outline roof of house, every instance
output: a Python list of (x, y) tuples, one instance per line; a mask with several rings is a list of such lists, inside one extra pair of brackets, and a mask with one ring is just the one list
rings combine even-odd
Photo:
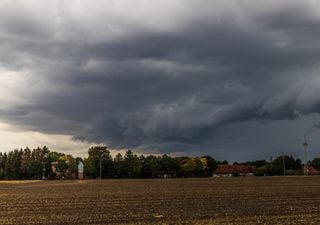
[(252, 166), (240, 165), (218, 165), (218, 167), (215, 171), (214, 173), (217, 174), (234, 174), (238, 173), (245, 174), (253, 173), (253, 168)]
[(308, 167), (308, 174), (311, 175), (320, 175), (320, 172), (318, 170), (311, 166), (307, 167), (304, 168), (307, 169)]

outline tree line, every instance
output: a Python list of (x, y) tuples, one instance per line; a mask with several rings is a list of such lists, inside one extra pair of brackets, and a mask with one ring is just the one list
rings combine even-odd
[[(37, 147), (39, 148), (31, 149), (27, 147), (23, 149), (10, 151), (8, 153), (4, 152), (5, 153), (0, 152), (0, 179), (39, 179), (70, 178), (74, 178), (78, 170), (78, 164), (81, 158), (74, 158), (72, 155), (50, 151), (45, 145), (43, 148)], [(56, 168), (57, 172), (52, 171), (52, 167), (53, 163)], [(56, 175), (58, 171), (59, 176)]]
[[(123, 178), (149, 178), (172, 177), (207, 177), (211, 176), (219, 164), (228, 164), (227, 160), (219, 161), (208, 155), (199, 157), (172, 157), (165, 154), (160, 156), (150, 155), (140, 155), (134, 154), (131, 150), (127, 150), (123, 155), (119, 153), (113, 157), (106, 146), (97, 146), (91, 147), (88, 151), (88, 155), (86, 158), (74, 157), (72, 155), (49, 150), (46, 146), (40, 148), (30, 149), (27, 147), (23, 149), (0, 153), (0, 179), (73, 179), (77, 177), (78, 165), (80, 161), (84, 164), (84, 172), (86, 178)], [(259, 176), (264, 175), (282, 175), (284, 170), (284, 164), (287, 175), (301, 174), (302, 168), (302, 164), (300, 159), (289, 156), (280, 156), (271, 161), (262, 160), (250, 161), (242, 163), (233, 163), (251, 166), (255, 168), (255, 175)], [(320, 158), (316, 158), (308, 163), (316, 169), (320, 170)]]
[(210, 156), (194, 157), (171, 157), (167, 155), (158, 156), (150, 155), (136, 155), (131, 150), (127, 150), (123, 155), (119, 153), (113, 158), (105, 146), (97, 146), (91, 147), (88, 151), (88, 158), (73, 157), (72, 155), (49, 150), (46, 146), (33, 149), (27, 147), (23, 149), (0, 153), (0, 179), (71, 179), (77, 177), (78, 165), (80, 161), (84, 164), (84, 172), (86, 178), (101, 178), (146, 178), (169, 177), (200, 177), (211, 176), (216, 167), (218, 162)]
[(105, 146), (97, 146), (89, 149), (88, 156), (84, 161), (85, 175), (90, 178), (96, 178), (100, 177), (100, 160), (101, 162), (101, 178), (146, 178), (169, 177), (199, 177), (212, 176), (213, 171), (216, 169), (218, 162), (210, 156), (194, 157), (171, 157), (167, 155), (158, 156), (150, 155), (147, 156), (134, 154), (131, 150), (127, 150), (124, 155), (119, 153), (113, 158)]

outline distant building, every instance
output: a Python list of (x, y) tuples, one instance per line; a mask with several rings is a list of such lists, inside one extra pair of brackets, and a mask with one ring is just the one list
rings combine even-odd
[(57, 171), (57, 166), (58, 162), (51, 162), (51, 171), (52, 173), (56, 173)]
[(58, 162), (51, 162), (51, 169), (49, 177), (49, 179), (58, 179), (60, 176), (60, 174), (57, 168)]
[(319, 171), (313, 167), (311, 166), (304, 166), (303, 168), (305, 173), (303, 174), (314, 175), (320, 175), (320, 171)]
[(79, 160), (78, 167), (78, 179), (84, 179), (84, 165), (81, 160), (80, 162)]
[(254, 170), (252, 166), (240, 165), (218, 165), (217, 169), (214, 172), (214, 176), (253, 176), (254, 174)]
[(164, 179), (168, 178), (172, 178), (176, 177), (175, 173), (157, 173), (156, 176), (158, 178), (166, 178)]

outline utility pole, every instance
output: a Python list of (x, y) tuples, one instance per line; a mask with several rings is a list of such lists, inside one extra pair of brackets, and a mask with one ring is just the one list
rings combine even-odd
[(100, 176), (100, 181), (102, 178), (102, 157), (100, 153), (99, 169), (100, 174), (99, 178)]
[(42, 180), (46, 179), (45, 178), (45, 169), (43, 161), (42, 164), (42, 168), (43, 166), (42, 171)]
[(282, 156), (283, 166), (283, 176), (286, 176), (286, 172), (285, 161), (285, 157), (284, 152), (282, 152)]
[(304, 142), (302, 144), (304, 148), (304, 157), (305, 161), (304, 166), (304, 176), (308, 176), (309, 170), (308, 161), (308, 157), (307, 152), (308, 144), (306, 138), (306, 136), (304, 136)]

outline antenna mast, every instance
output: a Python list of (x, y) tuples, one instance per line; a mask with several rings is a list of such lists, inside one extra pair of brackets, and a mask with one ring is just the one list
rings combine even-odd
[(308, 159), (307, 151), (308, 145), (306, 138), (306, 136), (304, 136), (304, 142), (302, 144), (304, 148), (304, 160), (305, 158), (304, 169), (303, 167), (304, 171), (304, 176), (308, 176), (309, 172)]

